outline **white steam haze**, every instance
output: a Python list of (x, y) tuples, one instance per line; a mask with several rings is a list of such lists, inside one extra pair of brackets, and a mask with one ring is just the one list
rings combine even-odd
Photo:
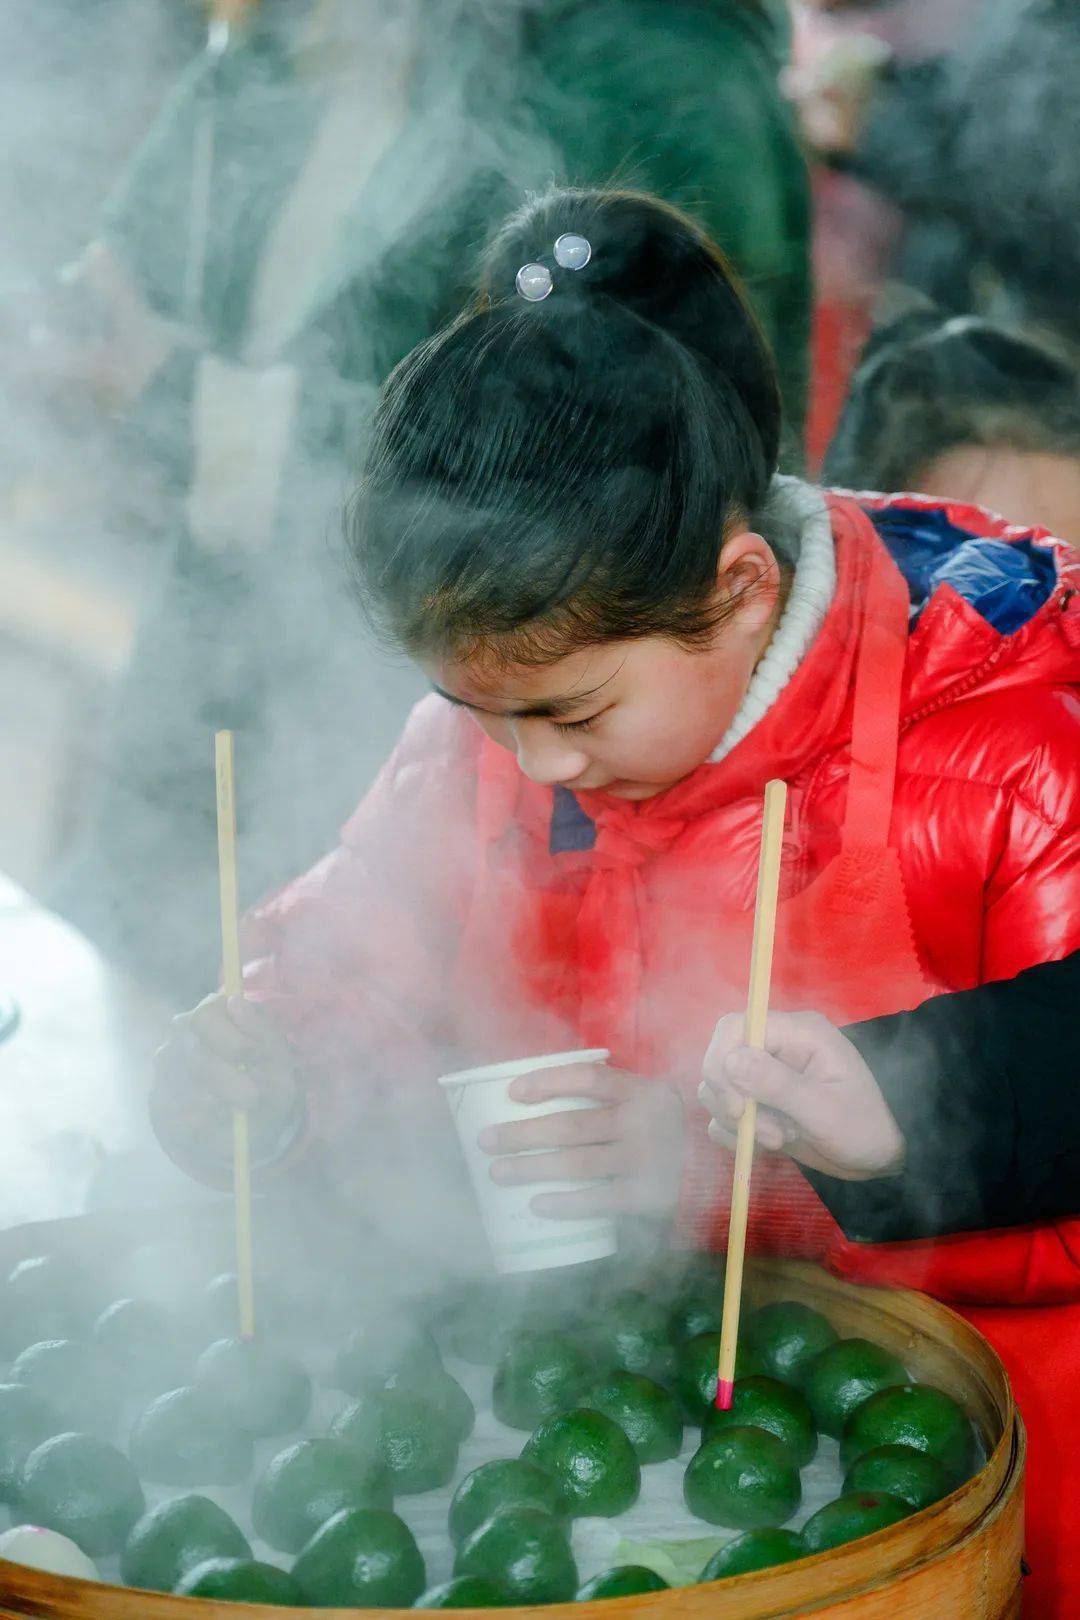
[[(77, 966), (61, 936), (40, 948), (41, 981), (68, 1014), (40, 1045), (36, 993), (22, 991), (24, 1028), (0, 1056), (0, 1175), (12, 1207), (47, 1213), (54, 1188), (90, 1185), (99, 1153), (135, 1155), (127, 1191), (167, 1180), (137, 1107), (156, 1033), (216, 982), (218, 949), (212, 736), (221, 725), (236, 731), (242, 899), (246, 904), (309, 866), (329, 846), (386, 754), (422, 682), (404, 662), (374, 648), (345, 585), (339, 524), (379, 380), (390, 362), (461, 305), (487, 222), (561, 167), (525, 114), (513, 43), (527, 0), (263, 0), (254, 13), (261, 47), (207, 55), (204, 9), (191, 0), (9, 0), (0, 13), (0, 359), (0, 794), (0, 869), (82, 928), (108, 963)], [(1036, 64), (1007, 102), (1017, 160), (977, 193), (982, 204), (1027, 194)], [(381, 1158), (378, 1204), (430, 1179), (400, 1149)], [(87, 1007), (125, 995), (133, 982), (147, 998), (134, 1037), (122, 1039), (110, 1013), (88, 1021)], [(439, 1111), (402, 1134), (418, 1160), (438, 1161), (445, 1120)], [(1000, 21), (967, 74), (986, 105), (1006, 23)], [(976, 169), (999, 128), (998, 114), (969, 131), (966, 162)], [(19, 945), (12, 944), (2, 964), (19, 996)], [(1049, 144), (1058, 178), (1072, 146)], [(457, 1228), (449, 1219), (439, 1235), (452, 1250)]]
[[(265, 0), (256, 13), (263, 63), (220, 91), (241, 52), (207, 53), (204, 9), (190, 0), (12, 0), (0, 20), (0, 116), (7, 160), (0, 170), (0, 378), (4, 426), (0, 463), (0, 665), (7, 694), (1, 724), (0, 871), (80, 927), (100, 954), (82, 953), (60, 925), (35, 946), (39, 986), (19, 968), (20, 944), (40, 922), (14, 889), (4, 906), (28, 931), (8, 934), (5, 993), (21, 1001), (22, 1029), (0, 1052), (0, 1218), (70, 1211), (86, 1193), (108, 1200), (191, 1191), (151, 1147), (140, 1105), (152, 1051), (170, 1013), (190, 1005), (216, 983), (218, 955), (212, 733), (223, 724), (236, 730), (242, 899), (246, 904), (304, 869), (328, 848), (388, 751), (423, 683), (405, 661), (373, 646), (345, 582), (339, 524), (381, 372), (379, 312), (404, 302), (405, 348), (421, 337), (432, 241), (474, 180), (545, 184), (554, 169), (542, 146), (517, 134), (510, 42), (519, 11), (502, 0)], [(436, 288), (442, 320), (467, 292), (481, 238), (473, 232)], [(413, 1177), (393, 1158), (383, 1174), (400, 1191)], [(243, 234), (255, 229), (263, 246), (245, 255)]]

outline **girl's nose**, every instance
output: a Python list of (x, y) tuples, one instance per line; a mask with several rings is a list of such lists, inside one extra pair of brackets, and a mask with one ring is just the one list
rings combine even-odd
[(574, 781), (584, 773), (588, 764), (587, 756), (579, 749), (571, 746), (544, 722), (519, 723), (515, 729), (515, 740), (518, 763), (524, 775), (541, 786), (551, 786)]

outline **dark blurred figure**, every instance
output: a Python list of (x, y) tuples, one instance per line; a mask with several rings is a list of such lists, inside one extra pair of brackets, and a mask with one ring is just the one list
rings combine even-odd
[(102, 944), (181, 1000), (202, 990), (215, 935), (215, 851), (211, 735), (218, 725), (236, 729), (245, 899), (305, 867), (327, 846), (396, 736), (418, 680), (365, 645), (336, 556), (337, 514), (377, 387), (396, 361), (460, 309), (487, 229), (527, 192), (556, 180), (640, 185), (690, 209), (733, 258), (778, 354), (790, 423), (789, 463), (797, 463), (806, 380), (809, 315), (809, 186), (791, 112), (778, 87), (788, 42), (784, 0), (334, 0), (231, 0), (247, 26), (213, 30), (210, 46), (184, 77), (118, 188), (82, 275), (117, 324), (110, 357), (138, 464), (153, 460), (161, 479), (153, 532), (169, 561), (117, 698), (103, 766), (77, 859), (53, 898)]
[[(917, 61), (895, 57), (857, 63), (840, 48), (792, 82), (806, 138), (826, 159), (875, 188), (903, 211), (907, 229), (892, 273), (954, 312), (974, 309), (1056, 335), (1080, 346), (1080, 305), (1075, 292), (1080, 270), (1080, 102), (1080, 10), (1073, 0), (971, 0), (952, 51)], [(855, 14), (898, 10), (894, 0), (880, 7), (852, 6)], [(808, 0), (842, 15), (850, 8), (831, 0)]]
[(1080, 548), (1080, 373), (1036, 342), (983, 319), (921, 311), (905, 315), (875, 333), (865, 352), (824, 465), (824, 479), (831, 485), (887, 491), (908, 490), (985, 507), (1019, 524), (1038, 525)]
[(0, 383), (0, 501), (18, 506), (24, 480), (54, 490), (58, 480), (73, 485), (93, 474), (102, 439), (94, 413), (98, 396), (85, 390), (80, 310), (68, 306), (59, 271), (84, 248), (118, 170), (152, 122), (162, 98), (199, 45), (202, 22), (197, 6), (168, 0), (6, 0), (0, 11), (0, 145), (8, 157), (0, 169)]
[[(891, 200), (847, 170), (819, 157), (811, 166), (814, 208), (813, 257), (815, 296), (811, 374), (813, 381), (807, 424), (807, 450), (810, 467), (817, 470), (835, 427), (852, 372), (874, 323), (877, 301), (901, 243), (907, 247), (913, 227)], [(976, 0), (863, 0), (793, 0), (793, 62), (783, 81), (799, 111), (803, 134), (811, 153), (831, 152), (851, 138), (851, 130), (885, 67), (897, 72), (919, 71), (919, 65), (951, 51)]]

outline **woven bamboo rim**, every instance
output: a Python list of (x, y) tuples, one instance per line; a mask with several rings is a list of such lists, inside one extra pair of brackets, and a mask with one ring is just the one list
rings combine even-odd
[[(786, 1620), (809, 1615), (832, 1620), (1013, 1620), (1020, 1612), (1025, 1437), (1004, 1369), (988, 1342), (958, 1314), (913, 1291), (862, 1287), (842, 1282), (808, 1263), (760, 1258), (747, 1265), (748, 1298), (755, 1304), (793, 1298), (823, 1311), (844, 1336), (867, 1336), (898, 1355), (917, 1378), (933, 1383), (963, 1403), (981, 1429), (988, 1454), (984, 1467), (947, 1498), (883, 1531), (805, 1560), (707, 1585), (592, 1603), (593, 1620), (680, 1620), (684, 1615), (699, 1620), (722, 1611), (725, 1620)], [(311, 1610), (190, 1599), (49, 1575), (0, 1560), (0, 1616), (52, 1620), (194, 1620), (299, 1620)], [(51, 1231), (55, 1248), (77, 1249), (80, 1223), (72, 1221), (0, 1234), (0, 1261), (44, 1250)], [(543, 1614), (549, 1620), (581, 1620), (580, 1604), (501, 1609), (509, 1618)], [(363, 1613), (370, 1620), (391, 1620), (400, 1610), (319, 1610), (330, 1620)], [(474, 1620), (485, 1620), (490, 1610), (462, 1610)], [(55, 1242), (59, 1227), (72, 1242)]]

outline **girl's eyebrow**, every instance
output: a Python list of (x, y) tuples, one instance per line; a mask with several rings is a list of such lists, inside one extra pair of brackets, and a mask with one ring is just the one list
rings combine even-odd
[(476, 713), (488, 714), (498, 718), (557, 718), (573, 712), (583, 706), (613, 680), (620, 670), (616, 670), (611, 676), (597, 687), (585, 692), (546, 699), (536, 703), (499, 711), (486, 709), (447, 692), (436, 683), (432, 683), (434, 692), (455, 706), (464, 708)]

